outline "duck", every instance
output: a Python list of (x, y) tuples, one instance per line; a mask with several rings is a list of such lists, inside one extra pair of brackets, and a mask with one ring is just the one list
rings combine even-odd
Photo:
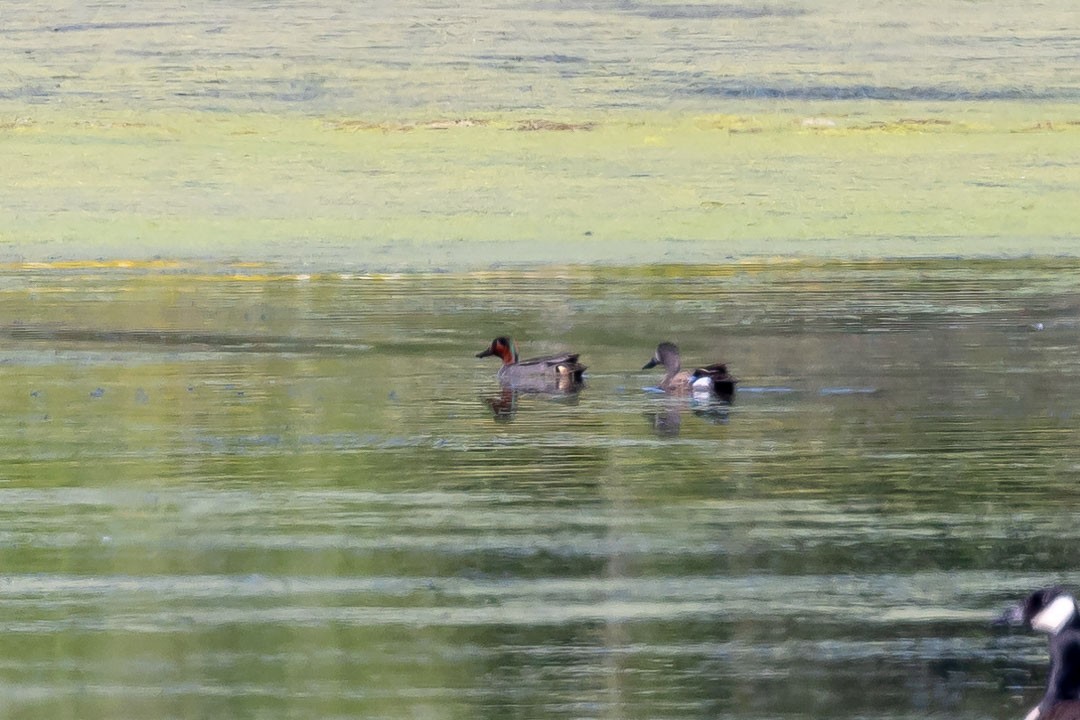
[(729, 375), (725, 364), (718, 363), (689, 370), (682, 370), (679, 348), (672, 342), (663, 342), (658, 345), (652, 358), (642, 369), (649, 369), (662, 364), (667, 372), (658, 386), (666, 392), (675, 394), (692, 393), (696, 395), (714, 393), (719, 397), (729, 401), (733, 398), (737, 379)]
[(584, 371), (588, 368), (578, 361), (579, 353), (567, 353), (520, 360), (516, 345), (509, 337), (501, 336), (493, 340), (488, 348), (476, 354), (477, 358), (492, 356), (499, 357), (503, 363), (498, 372), (497, 377), (502, 384), (518, 390), (545, 392), (567, 392), (578, 388), (584, 383)]
[(1025, 716), (1025, 720), (1080, 720), (1080, 613), (1075, 597), (1059, 585), (1036, 590), (1021, 602), (1005, 611), (995, 622), (1000, 624), (1024, 627), (1049, 634), (1050, 665), (1046, 692), (1036, 707)]

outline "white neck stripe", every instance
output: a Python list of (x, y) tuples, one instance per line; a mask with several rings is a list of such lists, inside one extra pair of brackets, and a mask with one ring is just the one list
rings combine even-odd
[(1031, 625), (1034, 629), (1041, 630), (1053, 634), (1058, 633), (1074, 616), (1076, 612), (1076, 604), (1072, 597), (1063, 594), (1057, 598), (1049, 605), (1032, 618)]

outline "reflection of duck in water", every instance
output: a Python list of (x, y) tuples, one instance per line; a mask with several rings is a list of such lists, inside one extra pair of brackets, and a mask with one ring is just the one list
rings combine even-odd
[(497, 375), (500, 383), (513, 389), (528, 392), (569, 392), (580, 388), (586, 367), (578, 362), (579, 353), (570, 353), (520, 360), (515, 343), (504, 335), (494, 339), (489, 347), (475, 356), (479, 358), (495, 355), (503, 361)]
[(502, 384), (499, 393), (483, 398), (483, 402), (491, 411), (495, 422), (507, 423), (511, 422), (516, 418), (519, 408), (519, 400), (522, 395), (538, 398), (542, 401), (548, 401), (563, 404), (576, 405), (578, 401), (580, 385), (565, 390), (549, 389), (540, 391), (528, 390), (524, 391)]
[(715, 402), (711, 397), (704, 401), (700, 401), (696, 398), (688, 403), (685, 398), (666, 397), (658, 409), (649, 410), (642, 413), (655, 434), (660, 437), (675, 437), (680, 435), (683, 415), (688, 409), (696, 417), (710, 424), (717, 425), (723, 425), (729, 421), (730, 405), (725, 402)]
[(682, 407), (665, 406), (661, 409), (646, 411), (643, 415), (655, 434), (659, 437), (676, 437), (681, 433), (682, 413)]
[(642, 369), (649, 369), (658, 365), (663, 365), (666, 373), (659, 386), (663, 391), (674, 394), (714, 395), (722, 400), (731, 401), (734, 396), (737, 379), (728, 374), (725, 364), (719, 363), (688, 370), (681, 369), (681, 360), (678, 348), (674, 343), (664, 342), (658, 345), (653, 357)]
[(1080, 611), (1074, 598), (1061, 587), (1051, 587), (1038, 590), (1027, 597), (1023, 602), (1007, 611), (996, 621), (1000, 624), (1020, 625), (1049, 634), (1050, 667), (1046, 693), (1037, 706), (1026, 715), (1025, 720), (1080, 720)]
[(508, 387), (504, 386), (498, 395), (483, 399), (491, 411), (496, 422), (509, 423), (516, 417), (517, 411), (517, 406), (518, 392)]

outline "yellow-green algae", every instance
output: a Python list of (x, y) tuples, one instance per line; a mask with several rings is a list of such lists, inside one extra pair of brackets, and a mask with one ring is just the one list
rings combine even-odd
[(0, 80), (1, 259), (190, 257), (271, 259), (331, 267), (388, 268), (474, 267), (507, 262), (685, 262), (752, 256), (1018, 255), (1075, 253), (1073, 207), (1077, 204), (1080, 65), (1075, 60), (1075, 0), (1047, 0), (1035, 6), (1013, 0), (918, 0), (911, 2), (650, 2), (438, 4), (422, 0), (374, 0), (362, 3), (192, 3), (168, 7), (139, 0), (82, 5), (44, 0), (4, 7), (5, 71)]
[(510, 263), (576, 263), (712, 262), (762, 256), (871, 257), (977, 255), (1076, 254), (1075, 209), (1080, 193), (1080, 105), (995, 104), (778, 103), (772, 111), (693, 116), (638, 113), (433, 115), (403, 119), (352, 116), (314, 117), (199, 113), (69, 113), (49, 106), (9, 115), (0, 122), (0, 181), (6, 189), (0, 251), (5, 259), (195, 257), (276, 260), (320, 266), (424, 269)]

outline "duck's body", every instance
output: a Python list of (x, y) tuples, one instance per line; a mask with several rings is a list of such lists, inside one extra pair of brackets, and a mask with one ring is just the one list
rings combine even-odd
[(1038, 715), (1038, 720), (1080, 720), (1080, 701), (1063, 701), (1055, 704), (1047, 711)]
[(479, 358), (495, 355), (504, 362), (496, 375), (502, 384), (521, 390), (548, 391), (546, 390), (565, 391), (581, 384), (586, 367), (578, 361), (579, 353), (569, 353), (519, 360), (516, 345), (508, 337), (499, 337), (494, 339), (489, 347), (475, 356)]
[(653, 357), (642, 369), (648, 369), (662, 364), (667, 372), (658, 387), (671, 394), (714, 394), (723, 399), (730, 400), (734, 395), (737, 379), (729, 375), (725, 364), (718, 363), (689, 370), (682, 369), (679, 351), (675, 343), (665, 342), (658, 345)]
[(1050, 668), (1046, 692), (1037, 706), (1026, 716), (1025, 720), (1080, 720), (1080, 611), (1074, 598), (1061, 587), (1049, 587), (1034, 592), (1022, 603), (1012, 608), (999, 618), (998, 623), (1027, 626), (1032, 629), (1049, 634)]

